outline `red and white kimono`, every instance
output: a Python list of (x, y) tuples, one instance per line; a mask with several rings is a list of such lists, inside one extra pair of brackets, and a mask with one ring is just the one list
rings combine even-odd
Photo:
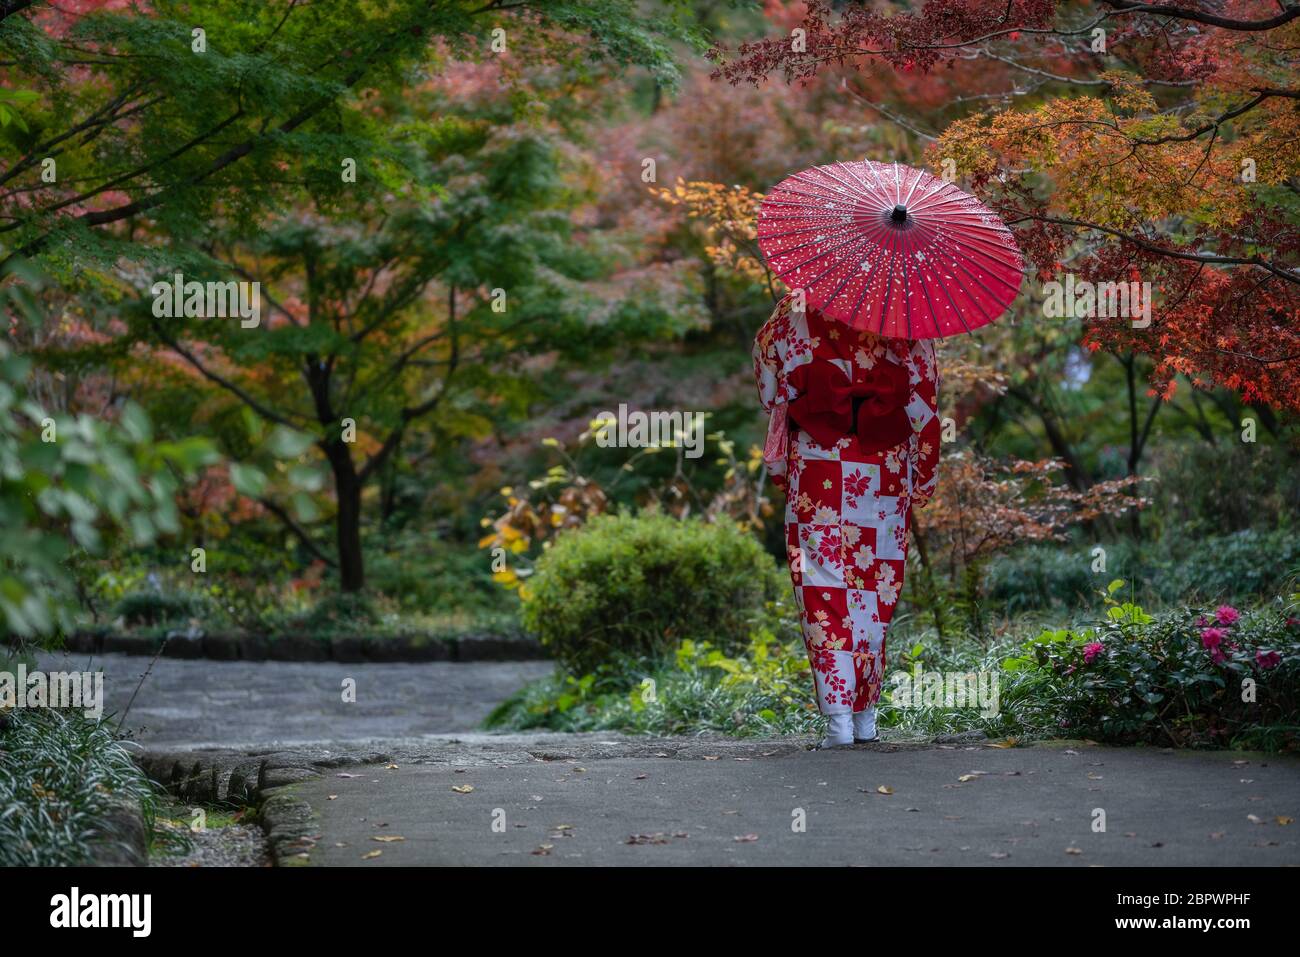
[(887, 339), (826, 319), (812, 308), (800, 315), (785, 296), (756, 337), (753, 355), (761, 404), (771, 415), (764, 458), (775, 483), (786, 491), (785, 524), (791, 575), (821, 712), (828, 715), (857, 713), (873, 707), (880, 697), (885, 665), (885, 637), (904, 577), (910, 506), (923, 507), (935, 489), (940, 440), (937, 400), (938, 371), (932, 342)]

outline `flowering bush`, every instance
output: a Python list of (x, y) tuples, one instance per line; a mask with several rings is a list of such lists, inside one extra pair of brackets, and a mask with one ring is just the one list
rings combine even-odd
[(1137, 605), (1114, 598), (1124, 583), (1115, 580), (1103, 595), (1108, 607), (1105, 619), (1093, 628), (1046, 631), (1022, 646), (1022, 653), (1002, 662), (1007, 672), (1022, 672), (1036, 682), (1043, 724), (1055, 723), (1059, 733), (1120, 743), (1148, 742), (1170, 745), (1250, 746), (1277, 749), (1300, 749), (1300, 621), (1274, 606), (1244, 613), (1227, 604), (1205, 611), (1185, 608), (1152, 617)]

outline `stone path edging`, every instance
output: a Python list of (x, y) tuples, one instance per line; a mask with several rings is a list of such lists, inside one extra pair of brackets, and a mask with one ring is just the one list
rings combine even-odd
[(525, 635), (474, 634), (446, 637), (419, 635), (381, 637), (339, 636), (326, 640), (307, 635), (286, 635), (273, 638), (253, 635), (171, 632), (164, 638), (84, 629), (67, 636), (63, 645), (66, 651), (91, 654), (116, 653), (153, 656), (162, 648), (162, 657), (189, 659), (271, 661), (332, 661), (344, 663), (453, 661), (458, 662), (540, 660), (548, 657), (539, 642)]

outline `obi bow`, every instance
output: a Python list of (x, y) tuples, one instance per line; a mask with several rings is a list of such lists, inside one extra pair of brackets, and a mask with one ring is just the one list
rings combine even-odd
[(856, 434), (863, 452), (870, 453), (888, 450), (909, 439), (912, 429), (906, 409), (910, 391), (909, 374), (903, 366), (883, 359), (865, 373), (863, 381), (854, 382), (836, 363), (823, 359), (815, 359), (792, 370), (789, 380), (799, 394), (798, 398), (789, 403), (789, 417), (820, 445), (829, 448), (848, 435)]

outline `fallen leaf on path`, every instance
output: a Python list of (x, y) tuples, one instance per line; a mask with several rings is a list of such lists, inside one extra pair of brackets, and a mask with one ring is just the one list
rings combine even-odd
[(573, 767), (573, 773), (586, 773), (587, 768), (583, 767)]
[(644, 774), (639, 774), (634, 776), (634, 780), (644, 780), (648, 778), (648, 775)]
[(535, 856), (549, 856), (552, 849), (553, 849), (553, 845), (543, 844), (530, 853)]
[(331, 801), (336, 800), (338, 796), (337, 794), (329, 794), (331, 795), (327, 795), (327, 799)]
[(890, 787), (882, 785), (875, 789), (877, 793), (885, 795), (892, 795), (895, 791)]
[(378, 857), (382, 855), (382, 850), (376, 849), (361, 856), (363, 860), (373, 859)]
[(713, 755), (705, 755), (701, 758), (706, 761), (715, 761), (719, 760), (719, 756)]
[(359, 775), (346, 772), (340, 772), (335, 775), (340, 778), (356, 778), (361, 776)]
[(372, 836), (371, 840), (373, 841), (385, 843), (402, 842), (406, 840), (405, 837), (396, 835), (384, 835), (382, 836)]
[(1008, 858), (1010, 855), (1006, 852), (992, 852), (990, 855), (991, 858), (1000, 860)]
[(1277, 816), (1275, 819), (1277, 824), (1283, 826), (1288, 826), (1294, 822), (1294, 818), (1286, 816)]
[(452, 786), (451, 790), (456, 793), (461, 794), (467, 794), (473, 792), (474, 790), (473, 786), (469, 785), (462, 785), (458, 786)]
[(971, 781), (976, 779), (979, 776), (975, 774), (967, 774), (959, 777), (958, 781), (963, 783)]
[(1082, 851), (1079, 847), (1070, 846), (1065, 849), (1065, 853), (1071, 855), (1081, 855)]
[(1019, 742), (1017, 738), (1013, 737), (1006, 738), (1008, 739), (991, 742), (987, 745), (990, 747), (1002, 749), (1009, 749), (1017, 746)]
[(750, 833), (750, 834), (741, 835), (733, 837), (733, 841), (739, 843), (750, 843), (758, 841), (759, 838), (757, 834)]
[(390, 770), (394, 769), (398, 769), (398, 765), (394, 763), (390, 763), (385, 766), (385, 768)]
[(1247, 818), (1251, 823), (1256, 824), (1262, 824), (1265, 822), (1260, 818), (1253, 814), (1248, 814)]

